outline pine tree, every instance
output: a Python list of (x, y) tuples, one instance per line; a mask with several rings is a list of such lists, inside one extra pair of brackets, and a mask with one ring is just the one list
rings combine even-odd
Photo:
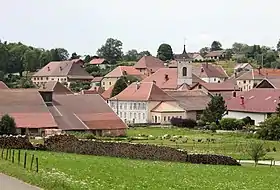
[(202, 119), (205, 122), (210, 122), (208, 123), (216, 122), (216, 121), (221, 119), (226, 111), (227, 111), (227, 106), (226, 108), (225, 102), (222, 96), (220, 95), (214, 95), (211, 100), (208, 104), (206, 108), (203, 112)]

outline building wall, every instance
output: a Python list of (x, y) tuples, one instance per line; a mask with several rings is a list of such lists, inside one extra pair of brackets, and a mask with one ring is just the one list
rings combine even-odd
[(113, 109), (115, 113), (117, 113), (122, 120), (126, 123), (149, 123), (149, 117), (148, 106), (148, 102), (142, 101), (131, 101), (109, 100), (109, 104), (112, 109)]
[(66, 83), (64, 82), (68, 83), (69, 82), (67, 77), (66, 76), (60, 77), (38, 77), (33, 76), (31, 79), (33, 83), (40, 87), (41, 86), (45, 83), (45, 84), (50, 81), (58, 81), (62, 83)]
[[(189, 85), (192, 85), (192, 63), (189, 61), (178, 61), (177, 64), (177, 85), (179, 86), (185, 83)], [(186, 76), (183, 76), (183, 68), (186, 67), (187, 69), (187, 71)]]
[(109, 88), (115, 84), (118, 79), (119, 78), (103, 78), (101, 82), (101, 86), (102, 86), (104, 90), (108, 90)]
[(226, 79), (226, 78), (212, 77), (204, 77), (206, 78), (201, 78), (202, 80), (208, 83), (219, 83), (220, 82), (221, 83), (225, 81)]
[(237, 80), (237, 84), (241, 91), (248, 91), (254, 88), (254, 84), (256, 83), (256, 84), (262, 81), (260, 80), (256, 80), (250, 79), (252, 80)]
[(248, 116), (253, 120), (255, 120), (255, 125), (259, 125), (261, 121), (262, 122), (267, 118), (267, 114), (265, 113), (254, 113), (244, 112), (232, 111), (228, 111), (228, 114), (223, 117), (226, 118), (231, 118), (240, 119), (244, 118)]
[(200, 55), (196, 55), (198, 56), (194, 57), (194, 60), (203, 61), (205, 59)]
[(102, 130), (102, 136), (114, 136), (112, 137), (121, 136), (125, 136), (127, 131), (126, 129), (117, 129), (115, 130)]
[(170, 124), (170, 120), (174, 117), (175, 118), (180, 118), (185, 119), (186, 117), (186, 113), (184, 112), (166, 112), (162, 113), (158, 112), (151, 112), (152, 119), (152, 123), (169, 124)]
[(186, 112), (186, 118), (188, 119), (192, 119), (196, 121), (197, 119), (197, 111), (190, 111)]

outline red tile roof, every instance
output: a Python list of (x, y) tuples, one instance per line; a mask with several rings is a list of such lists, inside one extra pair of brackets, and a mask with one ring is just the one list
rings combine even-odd
[(43, 76), (49, 77), (53, 76), (54, 77), (66, 77), (80, 79), (93, 79), (93, 77), (89, 74), (86, 72), (84, 68), (82, 68), (81, 64), (76, 64), (76, 62), (72, 60), (68, 61), (52, 62), (50, 62), (36, 73), (32, 76), (35, 77), (45, 77)]
[(125, 75), (130, 75), (142, 78), (146, 77), (142, 74), (142, 73), (132, 66), (119, 66), (117, 67), (112, 71), (103, 77), (106, 78), (118, 78)]
[[(161, 88), (162, 89), (170, 89), (174, 90), (178, 88), (177, 81), (177, 68), (162, 68), (160, 69), (150, 76), (144, 79), (142, 82), (155, 82), (157, 86)], [(193, 84), (197, 83), (198, 82), (202, 82), (202, 80), (197, 77), (198, 76), (193, 75)], [(166, 80), (165, 75), (168, 75), (168, 80)]]
[(112, 86), (101, 94), (102, 97), (106, 100), (110, 99), (111, 97), (112, 91), (114, 87), (114, 85), (112, 85)]
[(133, 66), (137, 69), (148, 69), (149, 71), (156, 72), (159, 68), (163, 68), (164, 66), (164, 62), (157, 58), (152, 56), (145, 56), (143, 57)]
[[(227, 101), (227, 107), (229, 111), (251, 112), (256, 113), (275, 113), (277, 105), (279, 102), (280, 93), (280, 89), (270, 89), (261, 88), (257, 89), (253, 89), (249, 91), (243, 93), (235, 98), (231, 98), (231, 99)], [(244, 98), (244, 105), (242, 105), (241, 100), (241, 96), (245, 97)]]
[(92, 81), (93, 82), (101, 82), (103, 78), (104, 77), (94, 77)]
[(94, 94), (89, 95), (58, 95), (54, 96), (53, 100), (53, 105), (50, 105), (49, 108), (58, 124), (59, 128), (66, 130), (83, 130), (108, 129), (112, 130), (119, 129), (126, 129), (127, 127), (125, 123), (119, 118), (109, 106), (101, 97), (100, 95)]
[(262, 68), (264, 69), (254, 69), (245, 73), (236, 79), (239, 80), (261, 80), (265, 78), (275, 78), (280, 77), (280, 69)]
[(221, 78), (228, 78), (228, 76), (224, 69), (220, 65), (216, 65), (209, 63), (203, 63), (198, 66), (193, 66), (193, 73), (197, 76), (201, 78), (210, 78), (214, 77)]
[(59, 82), (57, 81), (50, 81), (48, 82), (44, 85), (39, 88), (39, 92), (53, 92), (55, 94), (73, 94), (73, 92), (65, 86)]
[(127, 88), (117, 95), (111, 98), (110, 100), (116, 100), (114, 99), (123, 100), (142, 101), (164, 101), (175, 100), (157, 86), (152, 82), (140, 82), (138, 83), (133, 83), (127, 87)]
[(100, 94), (101, 95), (104, 91), (104, 89), (102, 87), (98, 86), (95, 86), (91, 87), (91, 88), (87, 90), (83, 90), (82, 93), (83, 94)]
[(91, 64), (96, 65), (103, 64), (106, 60), (102, 58), (95, 58), (91, 60), (90, 63)]
[(36, 89), (11, 89), (7, 90), (0, 90), (0, 115), (8, 114), (14, 117), (17, 127), (32, 128), (49, 128), (58, 127), (54, 120), (52, 116), (48, 110), (42, 98), (39, 93)]
[(197, 84), (200, 85), (207, 89), (207, 90), (211, 92), (212, 91), (233, 91), (237, 90), (239, 91), (238, 85), (237, 87), (235, 84), (227, 82), (223, 82), (221, 83), (201, 83)]
[(0, 81), (0, 89), (9, 89), (7, 85), (2, 81)]

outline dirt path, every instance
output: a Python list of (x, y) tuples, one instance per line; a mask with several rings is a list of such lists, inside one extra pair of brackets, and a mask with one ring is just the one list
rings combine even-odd
[(32, 186), (21, 181), (17, 179), (0, 173), (0, 189), (3, 190), (40, 190), (39, 188)]

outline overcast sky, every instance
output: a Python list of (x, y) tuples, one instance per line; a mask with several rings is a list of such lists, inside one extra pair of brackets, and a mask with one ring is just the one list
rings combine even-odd
[(47, 49), (57, 47), (62, 47), (67, 49), (71, 53), (75, 51), (79, 54), (95, 54), (97, 49), (110, 37), (117, 38), (123, 42), (123, 49), (125, 53), (128, 49), (149, 50), (152, 54), (156, 53), (158, 46), (162, 43), (168, 43), (172, 46), (174, 53), (181, 53), (185, 37), (186, 39), (187, 51), (198, 51), (201, 47), (209, 46), (213, 40), (217, 40), (221, 42), (224, 48), (229, 47), (235, 42), (243, 42), (249, 44), (263, 44), (274, 48), (280, 36), (279, 12), (280, 0), (274, 0), (183, 0), (73, 0), (0, 0), (1, 9), (0, 12), (0, 39), (8, 41), (16, 42), (20, 41), (27, 44)]

